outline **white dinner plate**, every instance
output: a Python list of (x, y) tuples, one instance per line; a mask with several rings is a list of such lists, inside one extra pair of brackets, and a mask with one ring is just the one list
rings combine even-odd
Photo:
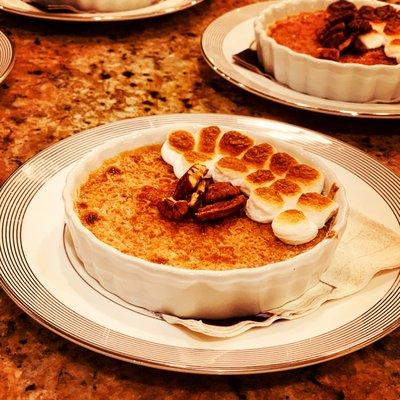
[(0, 30), (0, 83), (5, 80), (5, 79), (11, 71), (15, 61), (15, 53), (14, 48), (11, 42), (5, 34)]
[(163, 0), (158, 3), (151, 6), (128, 11), (101, 13), (87, 13), (89, 12), (75, 13), (45, 12), (27, 4), (21, 0), (0, 0), (0, 9), (11, 13), (36, 18), (49, 20), (83, 22), (104, 22), (115, 21), (132, 20), (150, 18), (165, 15), (186, 9), (200, 3), (205, 0)]
[(294, 90), (277, 82), (237, 65), (232, 61), (232, 56), (248, 48), (254, 40), (254, 20), (262, 11), (275, 2), (270, 1), (252, 4), (241, 8), (235, 9), (214, 20), (204, 31), (201, 41), (203, 55), (206, 60), (215, 71), (230, 82), (249, 92), (270, 100), (290, 106), (312, 111), (343, 116), (369, 118), (400, 118), (400, 103), (384, 104), (343, 102), (315, 97)]
[(213, 374), (245, 374), (289, 369), (325, 361), (348, 353), (363, 347), (384, 336), (399, 325), (400, 309), (400, 275), (398, 271), (382, 273), (375, 277), (364, 290), (347, 298), (325, 304), (316, 312), (297, 320), (278, 322), (267, 328), (254, 329), (237, 337), (225, 339), (211, 339), (175, 326), (169, 325), (150, 312), (126, 303), (117, 297), (107, 292), (87, 274), (75, 254), (64, 220), (63, 202), (61, 196), (66, 176), (76, 161), (95, 147), (110, 139), (136, 134), (143, 129), (163, 127), (167, 124), (189, 123), (221, 125), (250, 132), (268, 132), (280, 139), (300, 146), (324, 158), (325, 162), (334, 169), (347, 190), (350, 206), (400, 233), (400, 178), (364, 153), (336, 139), (295, 126), (264, 119), (230, 115), (208, 114), (174, 114), (124, 120), (91, 129), (63, 140), (38, 154), (17, 170), (0, 189), (0, 283), (9, 296), (25, 311), (40, 323), (64, 337), (87, 348), (123, 360), (154, 367), (179, 371)]

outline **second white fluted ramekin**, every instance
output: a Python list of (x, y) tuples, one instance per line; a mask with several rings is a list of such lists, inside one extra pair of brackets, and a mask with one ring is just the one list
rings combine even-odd
[[(390, 101), (400, 97), (400, 65), (366, 65), (351, 63), (344, 63), (316, 58), (306, 54), (296, 52), (285, 46), (278, 44), (272, 37), (268, 36), (268, 27), (288, 16), (299, 14), (303, 12), (311, 12), (325, 9), (334, 0), (283, 0), (266, 8), (255, 21), (255, 35), (259, 60), (266, 70), (274, 75), (275, 79), (280, 83), (284, 84), (297, 91), (318, 97), (349, 102)], [(353, 3), (358, 7), (365, 5), (380, 7), (385, 3), (373, 0), (354, 0)], [(399, 5), (394, 7), (400, 9)]]

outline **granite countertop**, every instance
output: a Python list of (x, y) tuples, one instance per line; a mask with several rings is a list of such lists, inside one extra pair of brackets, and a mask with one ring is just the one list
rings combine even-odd
[[(201, 33), (213, 19), (229, 10), (253, 2), (249, 0), (207, 0), (201, 4), (180, 13), (151, 20), (102, 25), (69, 24), (42, 22), (0, 13), (0, 28), (13, 39), (17, 53), (15, 67), (7, 79), (0, 86), (0, 184), (27, 159), (49, 145), (85, 129), (115, 120), (155, 114), (189, 112), (210, 112), (247, 115), (270, 118), (295, 124), (320, 131), (358, 147), (400, 175), (400, 138), (398, 121), (358, 120), (321, 115), (289, 108), (253, 96), (231, 85), (213, 72), (202, 58), (199, 45)], [(0, 399), (187, 399), (364, 399), (397, 399), (400, 395), (400, 330), (396, 331), (363, 350), (327, 363), (288, 372), (246, 377), (206, 377), (159, 371), (110, 359), (82, 348), (61, 338), (44, 328), (18, 309), (0, 289)]]

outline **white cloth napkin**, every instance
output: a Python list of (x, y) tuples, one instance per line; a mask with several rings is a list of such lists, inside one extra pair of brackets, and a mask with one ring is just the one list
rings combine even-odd
[(252, 328), (269, 326), (274, 322), (281, 319), (296, 319), (316, 311), (325, 302), (340, 299), (355, 293), (364, 288), (377, 273), (384, 270), (400, 268), (400, 235), (354, 210), (351, 210), (346, 230), (335, 253), (335, 257), (331, 265), (320, 278), (320, 282), (299, 298), (273, 310), (268, 310), (264, 321), (244, 320), (229, 326), (219, 326), (192, 319), (183, 319), (173, 316), (161, 314), (162, 318), (169, 323), (183, 326), (191, 330), (208, 336), (224, 338), (236, 336)]

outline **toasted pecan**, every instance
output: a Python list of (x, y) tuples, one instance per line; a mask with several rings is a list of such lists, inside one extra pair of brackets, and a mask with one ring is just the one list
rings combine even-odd
[(189, 201), (189, 207), (193, 209), (196, 209), (200, 204), (203, 197), (206, 192), (208, 184), (208, 181), (203, 179), (198, 184), (195, 192), (191, 194)]
[(201, 207), (195, 214), (195, 217), (200, 221), (204, 222), (217, 220), (234, 214), (238, 212), (243, 209), (246, 203), (246, 197), (243, 195), (239, 195), (228, 201), (222, 201)]
[(172, 197), (168, 197), (161, 200), (158, 204), (158, 209), (161, 215), (168, 219), (175, 220), (179, 220), (183, 218), (187, 214), (189, 210), (189, 203), (185, 200), (176, 200)]
[(216, 182), (218, 183), (213, 183), (209, 185), (205, 193), (204, 198), (204, 203), (213, 203), (221, 201), (230, 199), (241, 194), (241, 192), (239, 188), (235, 186), (228, 182)]
[(340, 0), (330, 4), (327, 8), (327, 11), (331, 14), (341, 14), (347, 12), (353, 12), (353, 13), (357, 11), (357, 7), (352, 3), (348, 1), (344, 0)]
[(199, 164), (194, 164), (178, 181), (173, 196), (174, 200), (180, 200), (184, 199), (195, 190), (197, 186), (201, 180), (208, 172), (208, 168), (203, 165)]

